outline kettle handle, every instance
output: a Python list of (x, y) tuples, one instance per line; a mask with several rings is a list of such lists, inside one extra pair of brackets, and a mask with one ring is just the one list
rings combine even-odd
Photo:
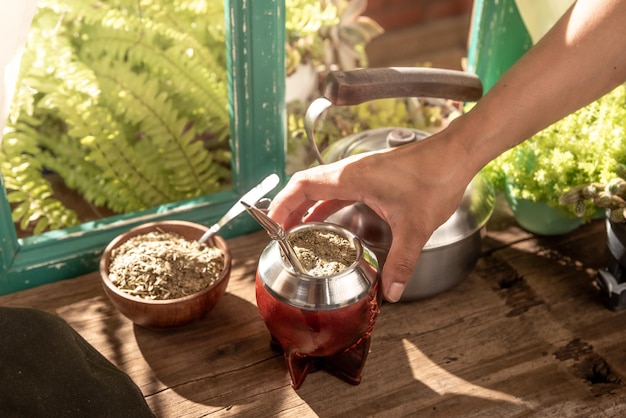
[(339, 106), (356, 105), (367, 101), (386, 98), (403, 97), (422, 97), (443, 98), (460, 101), (476, 101), (482, 97), (483, 91), (483, 86), (478, 76), (463, 71), (433, 68), (415, 67), (388, 67), (386, 68), (373, 68), (344, 71), (332, 71), (328, 73), (322, 97), (315, 99), (307, 109), (304, 119), (305, 130), (310, 145), (319, 163), (324, 164), (321, 154), (314, 139), (313, 128), (316, 120), (326, 109), (333, 105)]
[(397, 67), (393, 68), (380, 68), (360, 69), (348, 71), (332, 71), (328, 73), (323, 94), (328, 99), (336, 106), (355, 105), (368, 101), (377, 99), (401, 97), (421, 97), (442, 98), (460, 101), (475, 101), (481, 98), (483, 91), (482, 83), (476, 75), (462, 71), (432, 68), (416, 67)]

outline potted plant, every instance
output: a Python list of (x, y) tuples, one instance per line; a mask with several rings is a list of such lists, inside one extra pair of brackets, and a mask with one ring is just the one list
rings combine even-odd
[(620, 86), (603, 97), (548, 127), (523, 143), (505, 153), (486, 166), (484, 172), (498, 190), (503, 192), (519, 224), (531, 232), (546, 235), (551, 235), (567, 233), (598, 214), (597, 208), (588, 205), (583, 210), (561, 205), (560, 196), (575, 186), (595, 182), (606, 183), (614, 176), (615, 161), (624, 160), (626, 149), (626, 135), (624, 124), (626, 117), (626, 86)]
[(286, 19), (286, 71), (287, 77), (286, 102), (298, 101), (305, 102), (315, 93), (320, 75), (323, 76), (327, 71), (335, 69), (349, 70), (367, 66), (367, 57), (364, 49), (370, 41), (384, 32), (383, 28), (371, 18), (363, 15), (367, 7), (367, 0), (286, 0), (286, 8), (288, 12)]
[[(560, 196), (560, 203), (571, 208), (576, 213), (582, 217), (589, 209), (604, 211), (606, 219), (607, 241), (606, 247), (607, 261), (606, 268), (598, 270), (596, 281), (600, 291), (600, 295), (607, 306), (612, 309), (619, 310), (626, 308), (626, 166), (622, 163), (616, 162), (614, 169), (614, 176), (606, 182), (594, 182), (573, 187)], [(619, 161), (625, 161), (626, 156), (622, 155)]]

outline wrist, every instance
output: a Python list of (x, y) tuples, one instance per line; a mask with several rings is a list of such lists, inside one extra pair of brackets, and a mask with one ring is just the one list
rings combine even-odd
[(449, 142), (448, 146), (455, 155), (462, 156), (462, 171), (466, 173), (468, 183), (473, 176), (481, 170), (485, 165), (505, 151), (517, 144), (510, 143), (511, 137), (507, 135), (507, 132), (502, 132), (497, 129), (507, 124), (489, 123), (489, 115), (483, 116), (472, 110), (471, 111), (453, 120), (444, 131), (445, 135), (445, 140)]

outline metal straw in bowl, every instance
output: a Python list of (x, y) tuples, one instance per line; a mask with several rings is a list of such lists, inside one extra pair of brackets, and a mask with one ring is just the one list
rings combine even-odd
[(228, 211), (220, 220), (209, 228), (198, 241), (202, 244), (218, 232), (225, 224), (229, 222), (241, 213), (243, 212), (244, 208), (241, 203), (244, 200), (256, 201), (260, 199), (272, 190), (278, 185), (280, 179), (277, 174), (270, 174), (260, 183), (241, 197)]
[(293, 248), (288, 241), (286, 231), (278, 224), (274, 221), (262, 210), (243, 201), (241, 203), (247, 211), (267, 232), (271, 239), (277, 241), (284, 255), (295, 270), (299, 273), (307, 274), (307, 272), (302, 265)]

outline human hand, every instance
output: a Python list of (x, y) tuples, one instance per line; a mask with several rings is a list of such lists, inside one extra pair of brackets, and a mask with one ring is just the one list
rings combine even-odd
[(356, 202), (363, 202), (389, 224), (394, 238), (382, 272), (382, 288), (385, 299), (395, 303), (400, 297), (415, 267), (421, 250), (432, 234), (457, 208), (467, 185), (476, 172), (463, 163), (467, 153), (463, 148), (456, 145), (451, 135), (441, 133), (414, 143), (387, 150), (356, 155), (331, 164), (322, 165), (296, 173), (287, 185), (274, 199), (268, 215), (287, 229), (304, 221), (322, 221), (341, 208)]

